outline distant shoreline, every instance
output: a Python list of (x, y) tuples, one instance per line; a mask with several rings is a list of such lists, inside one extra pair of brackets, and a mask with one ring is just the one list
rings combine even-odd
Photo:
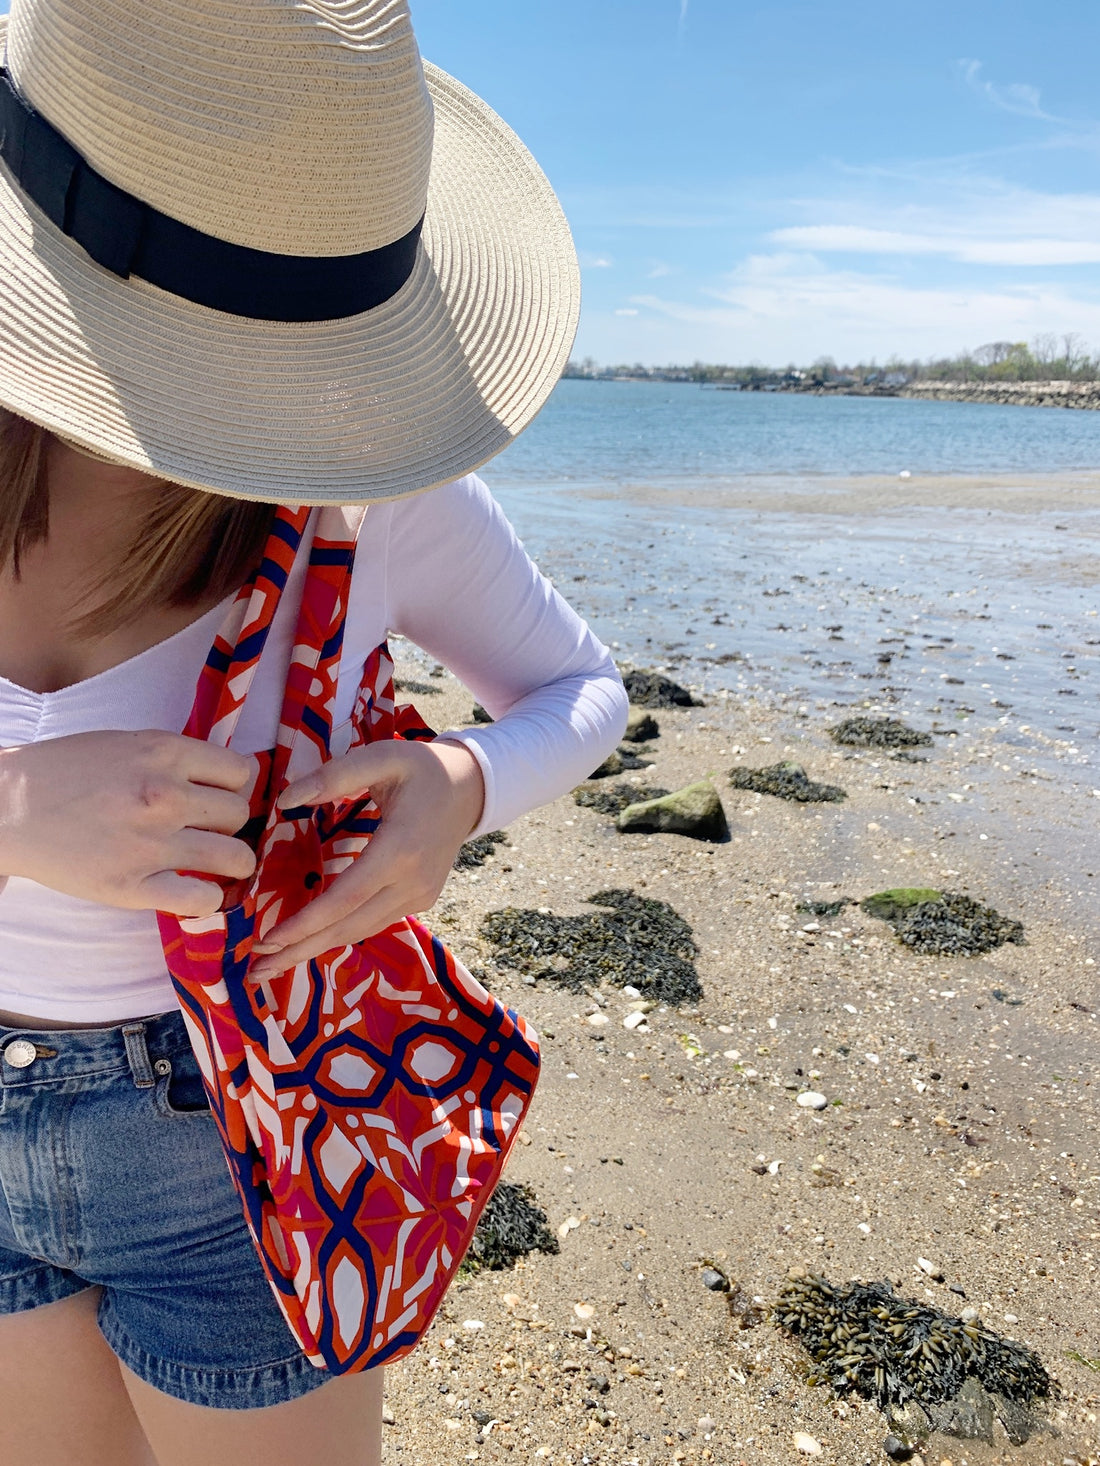
[[(759, 392), (792, 395), (898, 398), (1092, 410), (1100, 409), (1100, 382), (1047, 381), (958, 383), (929, 380), (917, 380), (905, 385), (891, 386), (850, 383), (802, 383), (766, 384), (703, 383), (695, 384), (710, 390), (736, 392)], [(568, 380), (588, 380), (608, 382), (664, 382), (678, 380), (673, 378), (619, 375), (611, 377), (572, 377)]]

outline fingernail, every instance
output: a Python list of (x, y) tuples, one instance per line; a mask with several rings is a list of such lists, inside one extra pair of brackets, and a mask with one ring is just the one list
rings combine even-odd
[(275, 954), (283, 950), (285, 944), (268, 941), (264, 941), (266, 942), (254, 944), (252, 950), (254, 954), (267, 956)]
[(311, 783), (305, 783), (292, 786), (279, 795), (279, 807), (289, 807), (312, 804), (319, 801), (321, 791), (318, 785)]

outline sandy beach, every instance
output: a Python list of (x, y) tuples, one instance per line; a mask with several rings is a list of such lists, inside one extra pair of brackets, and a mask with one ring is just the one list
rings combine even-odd
[[(731, 838), (714, 844), (673, 834), (619, 834), (612, 819), (565, 796), (517, 821), (482, 867), (454, 872), (428, 923), (485, 982), (541, 1031), (545, 1063), (534, 1107), (506, 1179), (531, 1186), (561, 1247), (455, 1284), (424, 1345), (388, 1373), (387, 1462), (409, 1466), (525, 1460), (556, 1466), (790, 1463), (814, 1458), (847, 1466), (886, 1461), (887, 1419), (875, 1405), (807, 1383), (808, 1355), (769, 1315), (792, 1267), (834, 1282), (890, 1280), (901, 1295), (955, 1314), (974, 1308), (989, 1329), (1034, 1348), (1062, 1391), (1047, 1409), (1051, 1428), (1013, 1446), (998, 1422), (993, 1444), (934, 1434), (911, 1459), (940, 1466), (1058, 1466), (1096, 1461), (1100, 1438), (1097, 1048), (1100, 972), (1094, 955), (1100, 858), (1089, 744), (1031, 729), (1032, 746), (1003, 720), (971, 718), (964, 738), (942, 730), (911, 759), (837, 745), (825, 731), (847, 711), (894, 714), (888, 699), (790, 704), (704, 687), (704, 668), (685, 660), (669, 673), (703, 695), (706, 706), (656, 711), (660, 731), (622, 780), (674, 789), (708, 778), (721, 795)], [(585, 899), (613, 887), (667, 903), (693, 928), (702, 998), (688, 1007), (661, 1003), (631, 1028), (631, 999), (610, 982), (581, 995), (502, 967), (479, 930), (485, 914), (513, 906), (567, 915), (594, 910)], [(1023, 923), (1026, 941), (968, 957), (917, 954), (855, 904), (820, 919), (797, 907), (917, 885), (964, 893)], [(472, 721), (471, 694), (407, 643), (394, 642), (407, 695), (436, 729)], [(844, 803), (800, 804), (731, 787), (727, 771), (787, 760), (848, 793)], [(821, 1111), (797, 1104), (806, 1088), (825, 1096)], [(729, 1293), (705, 1285), (708, 1266), (728, 1279)], [(907, 715), (910, 725), (932, 729), (935, 718)]]

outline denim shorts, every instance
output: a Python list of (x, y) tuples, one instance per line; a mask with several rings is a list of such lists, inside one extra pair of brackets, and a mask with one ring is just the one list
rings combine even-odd
[(262, 1270), (233, 1185), (181, 1015), (174, 1011), (105, 1028), (60, 1030), (0, 1027), (0, 1314), (21, 1312), (99, 1284), (98, 1325), (110, 1348), (135, 1374), (169, 1396), (205, 1406), (235, 1409), (265, 1407), (306, 1394), (334, 1376), (312, 1365), (296, 1344)]

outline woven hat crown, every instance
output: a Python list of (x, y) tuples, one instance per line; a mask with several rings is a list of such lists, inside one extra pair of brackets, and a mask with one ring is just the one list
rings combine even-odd
[(432, 110), (406, 3), (392, 0), (157, 0), (143, 5), (106, 0), (12, 0), (7, 46), (7, 68), (18, 91), (109, 181), (172, 218), (223, 240), (281, 254), (333, 256), (380, 248), (407, 233), (424, 213), (432, 151)]

